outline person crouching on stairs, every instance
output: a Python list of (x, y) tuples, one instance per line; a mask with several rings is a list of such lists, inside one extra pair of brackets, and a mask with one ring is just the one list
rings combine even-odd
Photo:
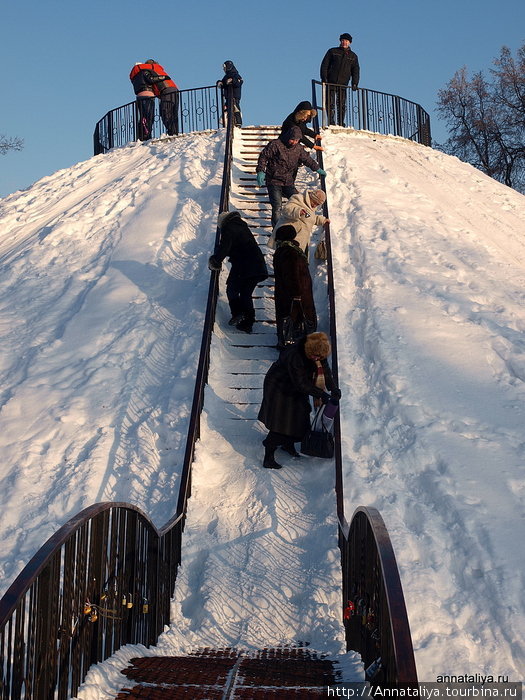
[[(275, 459), (275, 451), (279, 447), (296, 459), (300, 456), (295, 447), (295, 443), (300, 441), (310, 428), (310, 415), (311, 407), (309, 395), (325, 404), (332, 398), (340, 399), (341, 393), (335, 384), (327, 359), (331, 351), (330, 341), (325, 333), (317, 332), (308, 335), (296, 345), (290, 346), (281, 352), (278, 360), (272, 364), (265, 377), (263, 387), (263, 398), (258, 418), (270, 432), (263, 441), (265, 449), (263, 467), (270, 469), (279, 469), (283, 467)], [(323, 383), (318, 381), (321, 376)], [(327, 389), (320, 388), (323, 384)]]
[(246, 333), (251, 333), (255, 317), (252, 295), (257, 284), (269, 276), (263, 254), (250, 229), (237, 211), (221, 213), (218, 218), (218, 225), (220, 229), (220, 239), (214, 253), (208, 260), (208, 266), (210, 270), (220, 270), (224, 259), (228, 256), (231, 267), (226, 284), (226, 291), (231, 313), (229, 324)]

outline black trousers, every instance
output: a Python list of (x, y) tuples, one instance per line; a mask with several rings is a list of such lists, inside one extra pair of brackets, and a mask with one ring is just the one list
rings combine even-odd
[(329, 85), (326, 89), (326, 110), (330, 125), (335, 125), (346, 126), (346, 112), (347, 90), (347, 86), (333, 86)]
[(152, 135), (152, 128), (155, 111), (155, 98), (146, 96), (142, 97), (138, 96), (136, 99), (138, 117), (137, 132), (137, 138), (142, 141), (149, 140)]
[(237, 275), (230, 272), (226, 284), (226, 292), (232, 316), (242, 313), (246, 314), (246, 320), (253, 324), (255, 320), (255, 313), (252, 295), (255, 288), (259, 280), (257, 277), (242, 278)]
[(179, 117), (178, 113), (179, 107), (179, 93), (177, 89), (169, 92), (166, 91), (160, 95), (160, 115), (168, 135), (175, 135), (179, 133)]

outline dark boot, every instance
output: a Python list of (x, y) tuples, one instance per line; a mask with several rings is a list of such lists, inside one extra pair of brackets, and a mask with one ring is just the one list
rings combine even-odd
[(274, 469), (281, 469), (282, 465), (278, 464), (275, 460), (274, 456), (275, 448), (271, 448), (265, 447), (265, 451), (263, 463), (263, 468)]
[(295, 458), (300, 458), (300, 454), (296, 451), (295, 446), (293, 442), (289, 442), (291, 443), (286, 443), (282, 445), (281, 446), (282, 449), (290, 455)]

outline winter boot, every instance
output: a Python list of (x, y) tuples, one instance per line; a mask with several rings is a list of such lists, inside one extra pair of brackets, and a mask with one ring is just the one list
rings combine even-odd
[(265, 447), (265, 451), (263, 463), (263, 468), (274, 469), (281, 469), (282, 465), (278, 464), (275, 460), (274, 456), (275, 448), (271, 448)]
[(281, 445), (281, 449), (282, 449), (290, 455), (296, 459), (301, 457), (300, 456), (300, 455), (296, 450), (293, 442), (292, 442)]

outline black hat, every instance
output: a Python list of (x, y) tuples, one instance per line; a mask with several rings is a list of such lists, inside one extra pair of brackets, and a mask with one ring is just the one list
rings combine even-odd
[(297, 234), (296, 228), (289, 224), (279, 227), (275, 233), (275, 240), (280, 241), (289, 241), (294, 240)]
[(340, 35), (339, 39), (340, 41), (345, 39), (349, 41), (351, 44), (352, 40), (352, 36), (348, 33), (344, 33)]

